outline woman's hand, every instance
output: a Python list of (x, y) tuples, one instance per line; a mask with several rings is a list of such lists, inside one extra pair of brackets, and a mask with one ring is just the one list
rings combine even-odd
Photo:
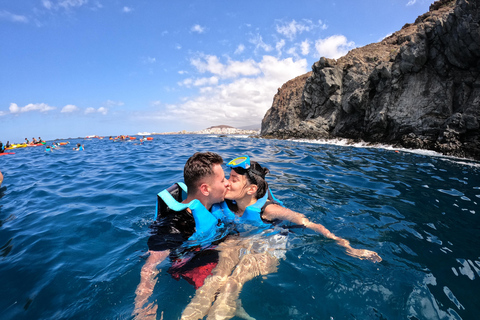
[(353, 257), (361, 259), (366, 259), (371, 261), (375, 263), (383, 261), (382, 260), (382, 259), (376, 252), (364, 249), (355, 249), (351, 247), (346, 249), (347, 254)]

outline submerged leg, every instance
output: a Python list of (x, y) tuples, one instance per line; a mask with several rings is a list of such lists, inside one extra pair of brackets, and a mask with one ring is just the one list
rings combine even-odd
[(237, 299), (237, 306), (236, 313), (235, 315), (240, 318), (247, 320), (256, 320), (256, 319), (250, 316), (243, 307), (240, 299)]
[(224, 284), (234, 268), (239, 261), (240, 247), (237, 240), (228, 240), (218, 246), (219, 254), (219, 261), (217, 265), (213, 270), (211, 275), (206, 278), (203, 286), (197, 289), (194, 297), (184, 310), (181, 319), (184, 320), (193, 320), (202, 319), (208, 312), (220, 289)]
[(237, 301), (244, 284), (253, 278), (259, 275), (265, 275), (277, 271), (278, 259), (268, 253), (246, 254), (240, 261), (232, 275), (230, 276), (218, 295), (212, 307), (210, 308), (207, 319), (211, 320), (214, 319), (229, 319), (235, 316), (237, 312)]

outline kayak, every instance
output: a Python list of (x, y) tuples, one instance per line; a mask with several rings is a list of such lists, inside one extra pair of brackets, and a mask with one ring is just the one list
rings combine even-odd
[(16, 153), (10, 152), (3, 152), (5, 153), (0, 153), (0, 156), (7, 155), (12, 155)]
[(25, 144), (13, 144), (9, 147), (4, 149), (8, 150), (18, 148), (23, 148), (28, 146)]

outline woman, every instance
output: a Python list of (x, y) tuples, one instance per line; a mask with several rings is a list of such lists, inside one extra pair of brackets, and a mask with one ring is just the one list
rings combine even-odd
[[(279, 252), (282, 237), (270, 229), (261, 234), (263, 239), (258, 238), (259, 234), (247, 237), (232, 237), (219, 245), (219, 263), (212, 273), (205, 281), (205, 285), (198, 289), (196, 295), (183, 312), (182, 319), (201, 319), (208, 314), (208, 319), (229, 319), (236, 315), (246, 319), (250, 319), (237, 299), (244, 284), (249, 280), (261, 274), (265, 275), (276, 271), (278, 263)], [(225, 200), (220, 206), (227, 218), (234, 221), (242, 226), (251, 225), (261, 228), (272, 224), (277, 220), (286, 220), (313, 230), (345, 247), (347, 254), (360, 259), (367, 259), (377, 263), (382, 260), (378, 254), (370, 250), (352, 248), (348, 241), (333, 234), (322, 225), (312, 222), (303, 215), (283, 207), (279, 201), (274, 198), (269, 189), (265, 177), (269, 170), (260, 166), (257, 162), (251, 161), (247, 155), (231, 160), (227, 165), (231, 170), (229, 181), (230, 185), (225, 196)]]

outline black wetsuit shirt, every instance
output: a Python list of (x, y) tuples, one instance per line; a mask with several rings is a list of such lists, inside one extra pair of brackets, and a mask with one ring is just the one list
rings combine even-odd
[(167, 212), (150, 226), (151, 230), (151, 235), (148, 241), (148, 246), (149, 250), (156, 251), (172, 250), (179, 247), (195, 233), (195, 221), (192, 213), (186, 210), (180, 211), (179, 212), (167, 209)]

